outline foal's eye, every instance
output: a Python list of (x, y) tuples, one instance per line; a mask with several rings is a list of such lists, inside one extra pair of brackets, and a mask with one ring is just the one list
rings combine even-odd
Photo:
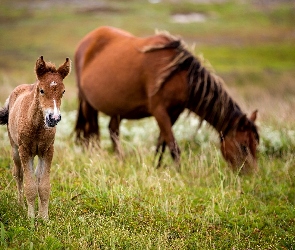
[(65, 91), (65, 89), (62, 93), (62, 97), (64, 95)]
[(41, 88), (40, 92), (43, 96), (44, 93), (44, 90), (42, 89)]

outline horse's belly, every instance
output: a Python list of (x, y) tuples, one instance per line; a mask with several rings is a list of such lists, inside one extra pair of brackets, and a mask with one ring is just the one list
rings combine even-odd
[(149, 112), (147, 103), (143, 100), (139, 100), (135, 98), (128, 98), (130, 97), (123, 98), (119, 96), (107, 96), (109, 95), (101, 96), (99, 95), (95, 98), (89, 98), (89, 101), (90, 105), (99, 111), (105, 113), (105, 114), (110, 116), (119, 115), (123, 118), (132, 119), (137, 119), (145, 117), (150, 116), (150, 112)]
[[(94, 74), (82, 81), (81, 88), (84, 95), (89, 104), (97, 110), (102, 112), (110, 116), (117, 115), (129, 117), (135, 117), (129, 119), (135, 119), (138, 117), (145, 117), (149, 114), (148, 107), (148, 98), (144, 88), (144, 84), (139, 81), (129, 80), (123, 80), (119, 81), (116, 79), (109, 75), (98, 74)], [(95, 80), (90, 80), (94, 76)]]

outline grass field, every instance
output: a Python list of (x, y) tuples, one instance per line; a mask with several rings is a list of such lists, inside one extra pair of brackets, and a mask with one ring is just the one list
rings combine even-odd
[[(164, 159), (165, 166), (157, 171), (154, 166), (153, 158), (158, 130), (156, 123), (152, 118), (135, 121), (124, 121), (121, 126), (122, 144), (125, 154), (124, 161), (120, 161), (112, 151), (107, 129), (109, 118), (101, 114), (100, 121), (102, 139), (100, 148), (94, 146), (91, 150), (87, 151), (74, 143), (73, 130), (76, 116), (77, 96), (74, 70), (65, 81), (66, 91), (62, 108), (62, 120), (58, 126), (51, 175), (51, 193), (49, 213), (50, 221), (27, 220), (26, 211), (17, 204), (16, 186), (11, 173), (12, 162), (6, 127), (0, 127), (0, 249), (295, 249), (295, 23), (295, 6), (293, 1), (232, 1), (161, 1), (156, 4), (141, 0), (115, 1), (40, 1), (2, 0), (0, 11), (0, 102), (2, 106), (14, 87), (22, 83), (31, 83), (35, 82), (34, 67), (36, 59), (42, 54), (46, 60), (61, 64), (67, 56), (72, 59), (79, 39), (98, 26), (109, 25), (125, 29), (139, 36), (152, 35), (156, 29), (168, 31), (183, 38), (197, 55), (201, 55), (210, 62), (217, 74), (224, 79), (232, 96), (248, 114), (257, 108), (259, 112), (258, 122), (261, 141), (259, 148), (259, 173), (251, 176), (240, 176), (230, 171), (220, 154), (217, 133), (206, 124), (198, 131), (198, 117), (184, 113), (174, 126), (175, 136), (182, 150), (182, 173), (177, 173), (167, 152)], [(172, 17), (175, 13), (186, 14), (195, 12), (204, 15), (206, 21), (194, 23), (174, 23)]]

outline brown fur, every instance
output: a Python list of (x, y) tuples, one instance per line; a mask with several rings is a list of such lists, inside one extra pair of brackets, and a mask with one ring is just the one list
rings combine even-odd
[[(17, 183), (19, 203), (24, 206), (23, 193), (25, 194), (28, 206), (28, 217), (35, 217), (35, 200), (38, 195), (39, 199), (39, 217), (46, 219), (48, 218), (48, 206), (50, 191), (50, 168), (54, 150), (55, 126), (60, 119), (59, 109), (64, 91), (64, 87), (63, 80), (70, 71), (70, 60), (67, 58), (65, 63), (56, 69), (54, 65), (50, 63), (46, 63), (41, 56), (36, 63), (35, 71), (37, 76), (37, 82), (34, 84), (24, 84), (16, 87), (10, 95), (5, 105), (0, 112), (0, 124), (7, 124), (8, 133), (12, 149), (12, 154), (14, 163), (13, 174)], [(36, 169), (36, 178), (35, 180), (33, 162), (35, 155), (39, 156), (38, 165)]]
[[(145, 38), (138, 38), (124, 31), (109, 27), (101, 27), (88, 34), (80, 43), (76, 51), (75, 59), (80, 105), (76, 126), (77, 138), (87, 140), (98, 135), (97, 111), (101, 111), (111, 117), (109, 128), (115, 150), (121, 154), (118, 143), (119, 131), (119, 124), (122, 119), (138, 119), (150, 116), (154, 116), (160, 128), (160, 135), (157, 146), (157, 153), (163, 147), (159, 162), (167, 144), (172, 156), (178, 164), (180, 159), (180, 150), (176, 142), (171, 128), (182, 111), (186, 108), (200, 116), (201, 120), (206, 120), (220, 133), (222, 141), (221, 149), (225, 158), (234, 169), (240, 168), (243, 164), (247, 168), (256, 168), (256, 147), (259, 137), (253, 120), (249, 120), (224, 89), (221, 79), (210, 72), (202, 65), (201, 61), (192, 55), (187, 49), (183, 41), (166, 33), (162, 33)], [(241, 147), (246, 149), (241, 152)]]

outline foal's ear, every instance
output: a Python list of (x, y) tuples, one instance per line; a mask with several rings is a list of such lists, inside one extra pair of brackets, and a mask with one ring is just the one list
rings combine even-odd
[(40, 56), (37, 60), (36, 62), (35, 71), (38, 79), (44, 75), (44, 74), (48, 72), (48, 71), (45, 61), (43, 60), (43, 56)]
[(253, 122), (254, 123), (257, 117), (258, 110), (255, 110), (251, 115), (249, 118), (249, 120)]
[(69, 58), (66, 58), (66, 59), (65, 63), (60, 66), (57, 70), (57, 72), (61, 75), (63, 79), (70, 73), (71, 67), (71, 63)]

